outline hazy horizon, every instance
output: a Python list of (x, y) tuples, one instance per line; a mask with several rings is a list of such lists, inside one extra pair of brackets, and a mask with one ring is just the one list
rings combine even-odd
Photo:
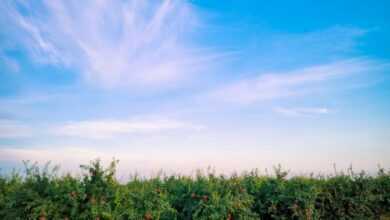
[(0, 5), (0, 167), (2, 171), (21, 167), (23, 160), (60, 164), (64, 170), (75, 170), (78, 166), (98, 157), (107, 162), (113, 158), (120, 159), (119, 169), (124, 173), (139, 172), (146, 175), (162, 170), (171, 173), (188, 173), (211, 166), (222, 173), (269, 169), (278, 164), (296, 173), (333, 172), (333, 163), (341, 170), (353, 165), (354, 169), (375, 172), (379, 165), (390, 169), (390, 28), (389, 1), (330, 1), (322, 2), (294, 1), (279, 3), (253, 0), (245, 1), (170, 0), (158, 1), (119, 0), (55, 1), (41, 0), (37, 1), (5, 0)]

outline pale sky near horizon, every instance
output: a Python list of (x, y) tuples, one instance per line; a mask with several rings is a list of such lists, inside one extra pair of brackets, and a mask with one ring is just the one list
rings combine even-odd
[(289, 1), (275, 2), (252, 0), (245, 1), (171, 0), (158, 1), (118, 0), (88, 0), (84, 1), (68, 0), (48, 1), (5, 0), (0, 3), (0, 168), (4, 170), (21, 167), (22, 160), (45, 162), (49, 160), (62, 166), (64, 170), (74, 170), (78, 165), (99, 157), (106, 162), (114, 157), (120, 160), (119, 166), (122, 171), (149, 174), (162, 169), (168, 172), (189, 173), (195, 169), (213, 167), (219, 172), (228, 173), (256, 168), (263, 169), (279, 164), (297, 173), (333, 171), (333, 163), (342, 169), (352, 165), (356, 169), (375, 171), (379, 165), (390, 169), (390, 18), (388, 1)]

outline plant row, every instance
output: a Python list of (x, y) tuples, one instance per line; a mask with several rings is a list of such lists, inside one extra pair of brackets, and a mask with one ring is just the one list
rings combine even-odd
[(199, 174), (194, 177), (174, 175), (151, 178), (143, 178), (133, 177), (126, 183), (121, 183), (116, 180), (114, 172), (118, 161), (113, 161), (108, 168), (103, 168), (99, 160), (95, 160), (88, 165), (81, 166), (83, 175), (77, 177), (70, 175), (57, 176), (57, 169), (49, 166), (41, 169), (35, 164), (26, 163), (25, 173), (0, 176), (0, 219), (8, 220), (29, 219), (93, 219), (97, 220), (110, 219), (159, 220), (190, 219), (218, 220), (249, 219), (378, 219), (383, 218), (390, 213), (390, 173), (381, 168), (376, 175), (368, 175), (363, 172), (357, 173), (350, 172), (327, 176), (303, 176), (287, 177), (287, 173), (279, 167), (275, 169), (275, 175), (261, 175), (255, 171), (239, 175), (225, 176), (212, 173)]

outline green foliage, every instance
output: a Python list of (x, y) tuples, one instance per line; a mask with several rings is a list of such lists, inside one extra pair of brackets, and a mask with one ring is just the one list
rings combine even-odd
[(95, 160), (88, 165), (81, 166), (82, 176), (76, 177), (69, 174), (61, 176), (57, 175), (57, 167), (51, 168), (50, 164), (46, 164), (42, 169), (35, 164), (25, 163), (25, 172), (21, 175), (14, 172), (6, 176), (0, 176), (0, 219), (8, 220), (37, 219), (41, 220), (50, 219), (68, 219), (123, 220), (127, 219), (136, 220), (170, 220), (181, 219), (188, 220), (197, 219), (201, 220), (276, 219), (379, 219), (390, 214), (390, 173), (380, 168), (377, 175), (371, 176), (363, 172), (355, 174), (351, 168), (348, 173), (338, 173), (333, 176), (305, 176), (288, 178), (288, 172), (284, 171), (280, 166), (275, 168), (275, 175), (269, 176), (260, 175), (255, 171), (241, 175), (233, 175), (229, 177), (216, 175), (212, 172), (205, 174), (199, 173), (195, 177), (181, 176), (163, 176), (147, 179), (133, 178), (125, 184), (118, 182), (115, 177), (115, 172), (118, 161), (113, 161), (107, 168), (103, 168), (99, 160)]

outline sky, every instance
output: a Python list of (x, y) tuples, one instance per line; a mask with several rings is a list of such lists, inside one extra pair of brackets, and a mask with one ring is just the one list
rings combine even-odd
[(152, 0), (148, 1), (128, 0), (57, 0), (3, 0), (0, 6), (0, 166), (3, 171), (21, 167), (23, 159), (42, 163), (50, 161), (68, 171), (76, 170), (78, 166), (96, 158), (106, 161), (116, 158), (120, 160), (119, 167), (123, 174), (137, 172), (144, 175), (150, 175), (162, 170), (168, 173), (190, 174), (196, 170), (211, 167), (222, 173), (240, 172), (256, 168), (263, 170), (280, 164), (295, 173), (328, 172), (349, 167), (375, 172), (378, 167), (390, 168), (390, 28), (390, 1), (262, 1)]

